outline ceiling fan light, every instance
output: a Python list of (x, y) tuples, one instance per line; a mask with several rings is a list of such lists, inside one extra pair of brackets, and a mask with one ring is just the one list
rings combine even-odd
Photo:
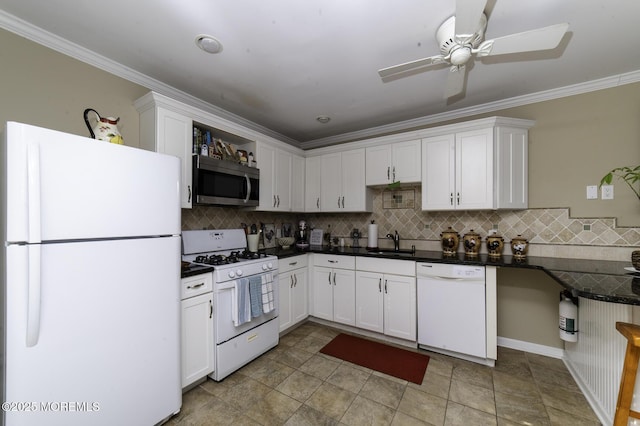
[(461, 47), (451, 52), (450, 61), (452, 65), (460, 66), (465, 64), (470, 58), (472, 53), (470, 48), (466, 47)]
[(198, 47), (204, 51), (211, 54), (216, 54), (222, 51), (223, 49), (222, 43), (214, 37), (209, 35), (201, 34), (196, 37), (195, 42)]

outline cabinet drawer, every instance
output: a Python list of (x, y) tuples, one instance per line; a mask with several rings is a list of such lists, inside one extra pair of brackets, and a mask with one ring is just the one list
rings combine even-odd
[(355, 270), (355, 257), (353, 256), (338, 255), (322, 254), (313, 254), (313, 264), (316, 266), (322, 266), (331, 268), (350, 269)]
[(213, 290), (212, 281), (213, 273), (208, 273), (181, 279), (181, 298), (182, 300), (211, 291)]
[(365, 271), (389, 274), (409, 276), (416, 276), (416, 262), (407, 260), (399, 260), (368, 257), (356, 257), (356, 266), (358, 271)]
[(308, 257), (307, 253), (302, 255), (296, 256), (280, 259), (279, 258), (278, 266), (280, 273), (285, 273), (290, 271), (296, 269), (307, 267), (308, 263)]

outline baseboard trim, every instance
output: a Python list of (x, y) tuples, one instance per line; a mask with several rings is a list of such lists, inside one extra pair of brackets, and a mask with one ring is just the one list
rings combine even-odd
[(503, 337), (498, 336), (497, 341), (498, 346), (504, 347), (550, 357), (560, 359), (564, 359), (564, 349), (547, 346)]

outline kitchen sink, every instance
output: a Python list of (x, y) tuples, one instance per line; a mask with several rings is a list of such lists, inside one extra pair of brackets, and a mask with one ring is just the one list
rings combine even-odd
[(394, 256), (406, 256), (410, 257), (415, 255), (415, 250), (393, 250), (389, 249), (391, 250), (379, 250), (369, 251), (370, 254), (393, 255)]

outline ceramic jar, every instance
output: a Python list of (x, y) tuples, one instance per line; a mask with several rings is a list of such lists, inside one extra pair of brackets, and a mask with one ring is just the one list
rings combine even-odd
[(470, 256), (477, 256), (481, 243), (481, 238), (479, 234), (475, 232), (472, 228), (468, 233), (464, 234), (463, 239), (463, 244), (465, 251), (465, 255)]
[(504, 238), (500, 236), (496, 233), (492, 233), (494, 234), (487, 236), (486, 245), (487, 243), (488, 256), (497, 258), (501, 256), (504, 246)]
[(516, 235), (518, 236), (511, 239), (511, 247), (514, 257), (518, 259), (525, 259), (528, 249), (528, 240), (520, 235)]
[(459, 242), (459, 234), (454, 230), (450, 227), (449, 227), (439, 235), (441, 236), (443, 253), (446, 255), (456, 255), (458, 250)]

